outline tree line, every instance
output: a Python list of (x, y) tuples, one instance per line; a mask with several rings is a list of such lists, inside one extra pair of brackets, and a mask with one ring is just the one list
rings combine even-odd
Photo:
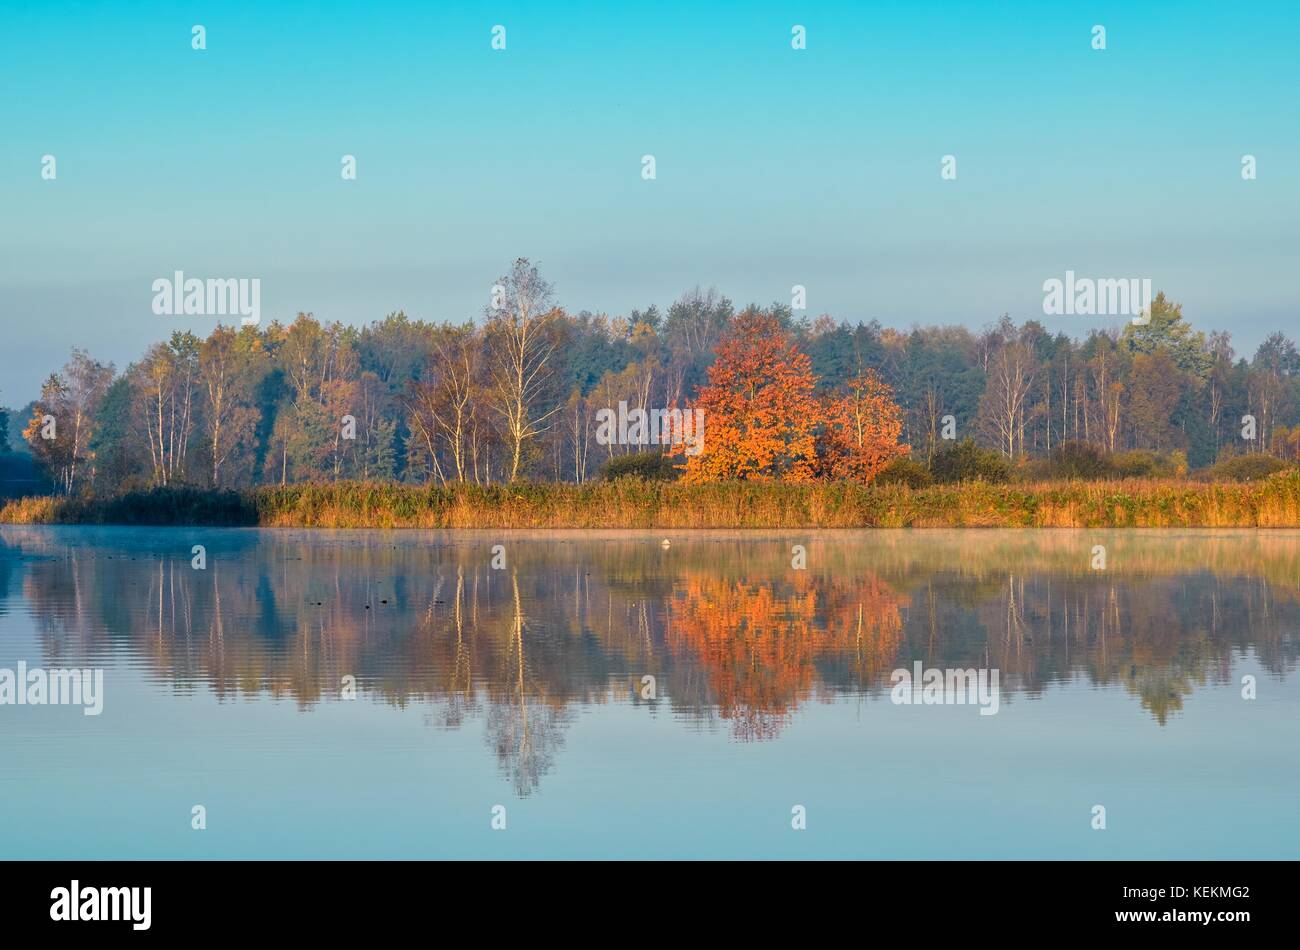
[[(902, 453), (930, 466), (950, 439), (967, 441), (1015, 466), (1081, 446), (1103, 453), (1156, 452), (1185, 472), (1250, 452), (1300, 460), (1300, 352), (1283, 333), (1273, 333), (1249, 357), (1235, 353), (1229, 332), (1193, 330), (1179, 305), (1158, 293), (1144, 325), (1094, 326), (1077, 339), (1031, 320), (1018, 325), (1005, 315), (978, 331), (961, 326), (919, 326), (906, 330), (797, 315), (785, 304), (739, 309), (715, 290), (691, 289), (663, 311), (653, 305), (624, 316), (565, 311), (535, 265), (521, 258), (498, 280), (479, 320), (428, 324), (397, 312), (363, 327), (317, 321), (310, 313), (266, 326), (218, 326), (205, 339), (178, 329), (120, 372), (80, 349), (44, 382), (38, 400), (8, 416), (12, 441), (62, 493), (111, 492), (154, 486), (189, 485), (220, 488), (344, 479), (495, 483), (526, 479), (580, 483), (626, 466), (626, 455), (655, 461), (655, 470), (702, 481), (742, 477), (869, 479)], [(597, 411), (623, 403), (644, 413), (659, 407), (694, 407), (705, 412), (706, 451), (682, 458), (681, 447), (648, 447), (597, 438)]]

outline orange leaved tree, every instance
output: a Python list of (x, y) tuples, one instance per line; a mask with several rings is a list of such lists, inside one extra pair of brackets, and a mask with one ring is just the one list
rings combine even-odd
[(738, 315), (717, 347), (715, 361), (708, 371), (708, 383), (699, 390), (693, 409), (703, 412), (703, 451), (687, 458), (683, 480), (692, 483), (745, 479), (811, 480), (816, 474), (816, 430), (820, 412), (814, 390), (816, 383), (809, 357), (798, 350), (775, 316), (752, 309)]
[(910, 451), (910, 447), (899, 443), (903, 425), (903, 413), (893, 398), (892, 390), (874, 370), (865, 370), (849, 380), (842, 392), (829, 395), (823, 402), (825, 425), (821, 438), (819, 474), (826, 478), (869, 481), (892, 460)]

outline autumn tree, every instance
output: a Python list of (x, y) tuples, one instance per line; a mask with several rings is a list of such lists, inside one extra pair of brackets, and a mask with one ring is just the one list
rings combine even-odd
[[(1124, 353), (1108, 335), (1098, 333), (1090, 340), (1094, 345), (1094, 354), (1090, 362), (1093, 395), (1092, 406), (1096, 408), (1089, 416), (1096, 415), (1090, 441), (1098, 441), (1109, 451), (1113, 452), (1117, 450), (1126, 387), (1121, 378), (1128, 368)], [(1085, 421), (1085, 437), (1088, 437), (1089, 430)]]
[(266, 356), (258, 335), (249, 329), (238, 331), (228, 326), (218, 326), (200, 346), (198, 356), (198, 369), (204, 404), (202, 423), (210, 466), (210, 484), (217, 488), (223, 484), (222, 471), (228, 461), (251, 456), (261, 413), (256, 403), (256, 388), (266, 371)]
[(1273, 333), (1260, 345), (1252, 362), (1248, 394), (1250, 410), (1257, 416), (1258, 442), (1267, 451), (1272, 444), (1279, 418), (1285, 418), (1288, 413), (1288, 395), (1294, 391), (1291, 382), (1300, 376), (1300, 356), (1294, 344), (1280, 333)]
[(873, 479), (890, 461), (910, 451), (910, 446), (900, 444), (899, 440), (903, 427), (903, 411), (894, 400), (892, 390), (874, 370), (864, 370), (850, 379), (841, 392), (828, 395), (822, 403), (825, 421), (820, 450), (821, 473), (824, 477), (868, 482)]
[(267, 474), (278, 474), (282, 484), (292, 471), (294, 478), (337, 478), (352, 473), (358, 455), (355, 438), (344, 438), (344, 416), (356, 417), (359, 407), (359, 359), (355, 346), (356, 332), (337, 322), (323, 326), (308, 314), (299, 314), (293, 324), (277, 331), (275, 355), (287, 386), (286, 401), (277, 407), (270, 448), (265, 463)]
[(59, 417), (66, 402), (67, 386), (60, 374), (52, 372), (42, 385), (40, 396), (32, 407), (32, 413), (23, 434), (37, 463), (48, 472), (60, 490), (66, 493), (71, 490), (73, 460), (75, 456), (70, 432), (66, 424), (60, 425)]
[(1149, 353), (1139, 353), (1133, 358), (1130, 374), (1131, 390), (1127, 404), (1126, 419), (1132, 444), (1136, 447), (1152, 449), (1167, 449), (1179, 446), (1178, 433), (1170, 421), (1181, 394), (1180, 375), (1171, 353), (1162, 346)]
[(808, 355), (800, 352), (775, 316), (752, 308), (737, 316), (718, 347), (715, 360), (708, 370), (708, 383), (699, 390), (693, 409), (703, 413), (704, 447), (701, 453), (688, 455), (683, 480), (695, 483), (736, 479), (812, 480), (816, 473), (816, 428), (820, 410), (814, 392), (816, 382)]
[(128, 371), (134, 383), (136, 417), (145, 434), (149, 449), (153, 484), (168, 485), (185, 480), (191, 439), (195, 429), (199, 374), (198, 367), (199, 341), (192, 333), (174, 332), (169, 342), (155, 344), (146, 351), (145, 357)]
[[(90, 449), (95, 433), (95, 419), (114, 374), (113, 367), (94, 360), (83, 350), (74, 348), (70, 359), (61, 372), (48, 377), (24, 434), (36, 458), (50, 470), (65, 492), (72, 493), (78, 486), (78, 468), (89, 462), (93, 481), (93, 453)], [(53, 426), (46, 426), (46, 416), (54, 420)]]

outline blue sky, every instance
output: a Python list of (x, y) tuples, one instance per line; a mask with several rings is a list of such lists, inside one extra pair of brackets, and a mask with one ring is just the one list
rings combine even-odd
[[(194, 277), (261, 277), (264, 321), (304, 312), (362, 323), (401, 308), (416, 318), (462, 320), (480, 313), (494, 279), (519, 255), (538, 261), (566, 308), (617, 313), (671, 300), (694, 285), (715, 286), (738, 302), (788, 300), (793, 283), (807, 286), (809, 313), (897, 326), (934, 322), (981, 326), (1005, 312), (1081, 336), (1105, 318), (1042, 316), (1042, 282), (1072, 269), (1081, 275), (1152, 278), (1198, 327), (1227, 327), (1247, 353), (1271, 330), (1298, 330), (1295, 283), (1300, 203), (1300, 5), (1293, 3), (712, 3), (598, 4), (154, 3), (0, 4), (0, 403), (24, 404), (75, 344), (121, 366), (180, 326), (205, 334), (217, 318), (154, 316), (150, 283), (179, 269)], [(1241, 181), (1241, 155), (1257, 156), (1258, 180)], [(958, 180), (940, 180), (942, 155), (957, 156)], [(358, 180), (340, 179), (342, 155), (357, 156)], [(207, 27), (207, 50), (190, 49), (191, 25)], [(791, 25), (807, 27), (807, 50), (790, 49)], [(507, 50), (490, 49), (492, 25), (506, 25)], [(41, 180), (42, 155), (56, 155), (58, 179)], [(641, 155), (656, 156), (657, 180), (641, 180)], [(1107, 26), (1107, 50), (1090, 48), (1092, 25)]]

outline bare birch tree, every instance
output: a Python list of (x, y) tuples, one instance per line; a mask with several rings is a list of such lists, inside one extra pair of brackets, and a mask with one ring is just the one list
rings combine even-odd
[(550, 382), (551, 360), (556, 348), (552, 327), (559, 313), (551, 307), (552, 289), (528, 260), (520, 257), (515, 263), (510, 274), (502, 277), (493, 289), (493, 300), (487, 310), (486, 336), (490, 390), (487, 395), (489, 405), (500, 417), (510, 460), (509, 481), (519, 478), (526, 447), (549, 427), (548, 421), (563, 407), (558, 405), (544, 411), (538, 408)]

